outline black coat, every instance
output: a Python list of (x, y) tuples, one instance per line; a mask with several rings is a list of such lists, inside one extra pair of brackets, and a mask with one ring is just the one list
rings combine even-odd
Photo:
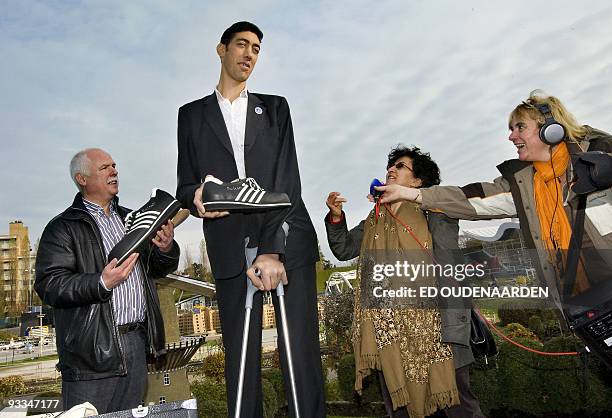
[[(72, 205), (48, 223), (41, 238), (36, 259), (36, 271), (35, 290), (45, 303), (53, 307), (60, 371), (63, 379), (71, 381), (96, 379), (126, 374), (126, 364), (120, 342), (112, 304), (112, 290), (106, 290), (99, 281), (106, 263), (101, 234), (95, 221), (84, 206), (81, 195), (77, 194)], [(172, 251), (164, 255), (152, 244), (148, 252), (141, 255), (141, 261), (145, 271), (144, 289), (146, 304), (147, 329), (149, 346), (156, 355), (162, 354), (165, 346), (164, 331), (157, 293), (152, 278), (164, 276), (178, 267), (180, 250), (175, 242)], [(117, 211), (123, 220), (130, 210), (117, 205)]]
[[(280, 254), (287, 270), (318, 261), (318, 250), (315, 230), (301, 197), (301, 186), (289, 106), (283, 97), (249, 92), (244, 145), (246, 175), (255, 179), (265, 190), (287, 193), (293, 206), (287, 210), (276, 210), (263, 213), (234, 213), (222, 218), (204, 220), (203, 228), (213, 275), (217, 279), (236, 277), (245, 266), (244, 239), (249, 236), (249, 247), (258, 247), (258, 255), (272, 253)], [(196, 216), (197, 212), (193, 204), (194, 193), (208, 174), (213, 175), (223, 181), (235, 180), (238, 175), (228, 132), (215, 93), (180, 107), (178, 117), (178, 130), (177, 199)], [(284, 221), (288, 224), (289, 230), (286, 240), (282, 227)]]

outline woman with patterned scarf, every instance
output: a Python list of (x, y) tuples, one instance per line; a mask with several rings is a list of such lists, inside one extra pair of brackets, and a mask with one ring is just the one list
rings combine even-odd
[[(576, 176), (576, 158), (578, 153), (589, 151), (602, 151), (608, 162), (612, 147), (612, 137), (604, 132), (578, 123), (557, 97), (544, 95), (540, 90), (536, 90), (509, 114), (509, 140), (517, 147), (518, 159), (505, 161), (497, 167), (502, 175), (491, 183), (474, 183), (463, 187), (437, 186), (419, 189), (390, 184), (379, 189), (385, 193), (380, 201), (388, 203), (402, 201), (419, 202), (424, 209), (437, 208), (453, 218), (472, 220), (514, 217), (519, 216), (522, 234), (528, 247), (537, 250), (536, 268), (540, 279), (547, 287), (554, 303), (561, 309), (560, 296), (563, 292), (561, 278), (566, 265), (573, 223), (576, 218), (578, 200), (574, 184), (586, 181)], [(604, 188), (587, 194), (586, 213), (580, 259), (573, 288), (566, 293), (574, 296), (592, 288), (608, 275), (612, 268), (612, 190)]]
[[(412, 298), (401, 299), (381, 295), (382, 290), (396, 291), (411, 283), (413, 288), (436, 285), (434, 277), (421, 273), (413, 282), (400, 274), (391, 274), (385, 281), (376, 276), (376, 266), (395, 266), (396, 262), (407, 262), (413, 265), (425, 265), (434, 263), (431, 253), (432, 241), (425, 215), (418, 204), (410, 202), (399, 202), (388, 205), (377, 205), (358, 226), (348, 231), (342, 208), (345, 199), (336, 192), (331, 192), (326, 203), (330, 210), (326, 223), (330, 247), (337, 259), (346, 260), (360, 256), (357, 278), (353, 324), (353, 342), (356, 365), (355, 389), (360, 393), (365, 378), (374, 370), (378, 373), (386, 409), (390, 417), (407, 417), (420, 418), (432, 414), (437, 410), (460, 404), (451, 346), (442, 342), (440, 312), (434, 302)], [(432, 186), (439, 183), (439, 169), (429, 156), (418, 149), (399, 146), (391, 151), (388, 161), (386, 183), (410, 187)], [(476, 400), (476, 409), (480, 411)]]

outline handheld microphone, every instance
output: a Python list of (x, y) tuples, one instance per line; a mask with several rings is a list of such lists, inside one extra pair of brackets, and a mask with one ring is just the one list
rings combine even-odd
[(377, 200), (382, 196), (383, 192), (381, 191), (376, 190), (375, 187), (382, 186), (385, 184), (376, 178), (371, 182), (370, 189), (370, 193), (373, 197), (375, 201), (379, 201)]

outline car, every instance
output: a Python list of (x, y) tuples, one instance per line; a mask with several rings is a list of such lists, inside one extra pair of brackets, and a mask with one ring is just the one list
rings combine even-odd
[(9, 348), (13, 349), (24, 348), (25, 346), (25, 342), (23, 341), (15, 341), (9, 345), (11, 345), (11, 347)]

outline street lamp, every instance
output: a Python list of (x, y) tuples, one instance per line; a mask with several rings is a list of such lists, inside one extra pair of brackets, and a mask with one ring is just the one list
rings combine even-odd
[(32, 304), (32, 273), (31, 275), (32, 270), (27, 268), (23, 270), (28, 279), (28, 306), (31, 312)]
[(39, 330), (40, 334), (39, 351), (40, 353), (39, 357), (42, 357), (43, 347), (43, 338), (44, 340), (43, 331), (43, 319), (45, 315), (41, 313), (40, 314), (36, 316), (39, 318), (40, 322), (40, 326)]

